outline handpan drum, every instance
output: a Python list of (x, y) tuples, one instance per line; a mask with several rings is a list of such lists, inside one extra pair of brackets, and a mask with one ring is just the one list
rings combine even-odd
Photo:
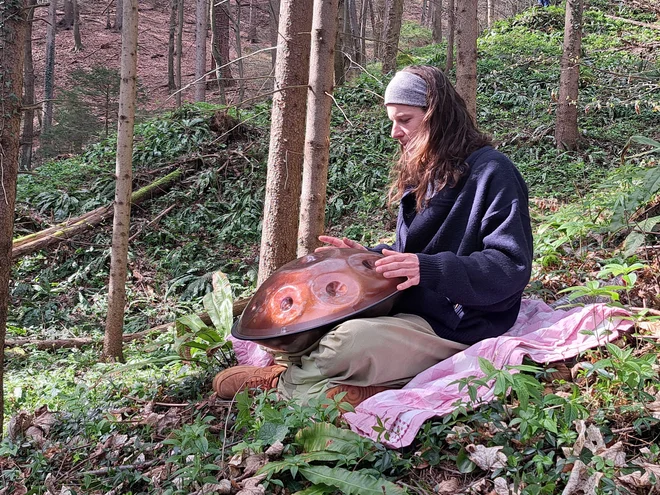
[(375, 270), (375, 261), (384, 256), (378, 253), (358, 249), (332, 248), (301, 257), (283, 266), (272, 274), (259, 288), (231, 330), (232, 335), (238, 339), (255, 341), (262, 345), (281, 352), (294, 353), (306, 349), (336, 325), (348, 319), (387, 315), (391, 309), (398, 294), (396, 286), (405, 279), (399, 278), (386, 279)]

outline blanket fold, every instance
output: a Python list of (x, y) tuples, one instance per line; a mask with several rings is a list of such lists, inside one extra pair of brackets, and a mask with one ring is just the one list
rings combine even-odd
[[(456, 381), (470, 376), (483, 377), (478, 361), (480, 357), (489, 360), (498, 370), (508, 366), (521, 364), (525, 355), (538, 363), (548, 363), (571, 358), (588, 349), (602, 345), (617, 338), (619, 334), (632, 326), (629, 313), (621, 308), (612, 308), (600, 303), (566, 311), (553, 309), (541, 301), (524, 299), (516, 324), (506, 334), (481, 341), (428, 369), (418, 375), (402, 389), (384, 391), (366, 400), (357, 407), (355, 413), (347, 413), (345, 417), (352, 429), (362, 435), (379, 441), (393, 448), (400, 448), (410, 445), (424, 422), (433, 417), (445, 415), (453, 411), (456, 401), (468, 402), (467, 390), (459, 391)], [(265, 367), (272, 363), (272, 356), (262, 348), (253, 342), (232, 339), (239, 363)], [(478, 394), (486, 403), (494, 398), (492, 389), (482, 387)], [(388, 434), (379, 433), (374, 429), (380, 423), (385, 425)]]

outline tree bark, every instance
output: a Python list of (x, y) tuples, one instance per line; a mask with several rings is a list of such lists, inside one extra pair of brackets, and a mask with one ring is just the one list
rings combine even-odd
[(495, 0), (487, 0), (487, 24), (488, 28), (491, 28), (494, 21), (495, 13)]
[(476, 98), (477, 76), (477, 42), (478, 30), (477, 7), (477, 0), (463, 0), (459, 5), (456, 18), (457, 30), (457, 56), (456, 79), (456, 90), (464, 98), (468, 111), (476, 124)]
[(257, 19), (256, 10), (254, 4), (255, 0), (249, 0), (249, 3), (248, 38), (249, 43), (254, 44), (259, 42), (257, 34)]
[(371, 0), (362, 0), (360, 20), (359, 23), (359, 59), (356, 61), (362, 66), (366, 65), (367, 61), (366, 42), (366, 34), (368, 14), (368, 8)]
[(107, 360), (123, 362), (122, 336), (126, 297), (125, 287), (127, 275), (128, 247), (132, 185), (132, 159), (136, 98), (137, 71), (138, 23), (138, 0), (126, 0), (123, 17), (121, 60), (121, 83), (120, 88), (116, 170), (117, 180), (115, 196), (109, 287), (108, 312), (105, 331), (103, 357)]
[[(278, 37), (279, 16), (280, 8), (280, 0), (269, 0), (268, 5), (269, 5), (270, 23), (270, 32), (272, 47), (277, 47)], [(276, 66), (277, 49), (271, 51), (271, 56), (272, 72), (274, 75)], [(273, 89), (275, 85), (273, 82)]]
[(384, 35), (386, 19), (386, 0), (371, 0), (372, 10), (372, 23), (374, 43), (374, 58), (379, 61), (382, 58)]
[(329, 151), (330, 120), (332, 107), (333, 75), (327, 68), (332, 66), (337, 28), (337, 18), (338, 0), (315, 0), (312, 22), (309, 79), (302, 190), (298, 239), (298, 256), (302, 256), (312, 251), (320, 245), (318, 238), (324, 231), (324, 227)]
[[(20, 97), (22, 90), (25, 50), (28, 27), (27, 17), (28, 13), (26, 2), (22, 1), (6, 2), (0, 3), (0, 89), (0, 99), (3, 114), (0, 126), (0, 337), (0, 426), (4, 419), (4, 350), (9, 299), (9, 285), (12, 265), (11, 256), (19, 156), (20, 140), (21, 104)], [(2, 427), (0, 427), (0, 439), (2, 436)]]
[(195, 101), (202, 102), (206, 100), (206, 44), (208, 28), (208, 24), (207, 20), (209, 11), (208, 7), (207, 0), (197, 0), (196, 5), (196, 40), (195, 63)]
[[(168, 91), (173, 92), (176, 88), (174, 64), (175, 44), (175, 37), (177, 22), (177, 13), (179, 0), (170, 0), (170, 12), (168, 44), (167, 63)], [(214, 1), (210, 3), (213, 5)]]
[(182, 61), (183, 39), (184, 9), (184, 0), (178, 0), (177, 13), (177, 27), (176, 50), (176, 73), (175, 77), (176, 93), (175, 100), (177, 108), (181, 107), (182, 101)]
[(338, 7), (337, 34), (335, 42), (335, 50), (333, 63), (335, 86), (341, 86), (346, 82), (345, 73), (345, 57), (343, 52), (345, 48), (346, 28), (346, 12), (345, 10), (346, 0), (338, 0)]
[(82, 51), (84, 48), (82, 42), (80, 30), (80, 24), (79, 7), (78, 0), (72, 0), (73, 8), (73, 13), (74, 17), (73, 21), (74, 41), (74, 51)]
[(239, 88), (238, 101), (239, 106), (243, 102), (245, 91), (244, 68), (242, 57), (242, 43), (240, 34), (241, 28), (241, 0), (237, 0), (235, 20), (235, 37), (237, 62), (236, 60), (238, 71), (238, 84)]
[(122, 30), (123, 24), (123, 0), (116, 0), (115, 25), (115, 29), (119, 31)]
[(59, 24), (59, 28), (60, 27), (66, 30), (73, 28), (74, 18), (73, 0), (64, 0), (64, 15), (62, 19)]
[(390, 5), (387, 14), (387, 20), (385, 30), (385, 43), (383, 52), (382, 67), (382, 73), (387, 74), (396, 70), (396, 60), (398, 52), (398, 47), (402, 20), (403, 8), (403, 0), (390, 0)]
[(229, 62), (230, 58), (229, 43), (229, 14), (226, 2), (218, 4), (216, 0), (210, 2), (211, 6), (212, 42), (211, 41), (212, 53), (216, 67), (216, 77), (220, 91), (222, 103), (226, 103), (225, 88), (233, 85), (233, 79)]
[(25, 38), (24, 57), (23, 105), (26, 109), (23, 115), (23, 123), (21, 135), (20, 168), (23, 170), (30, 170), (32, 167), (33, 143), (34, 139), (34, 122), (35, 112), (33, 106), (35, 102), (35, 82), (34, 67), (32, 53), (32, 25), (34, 17), (34, 8), (37, 4), (37, 0), (27, 0), (27, 19), (28, 31)]
[(432, 0), (432, 14), (431, 18), (432, 26), (432, 38), (434, 43), (441, 43), (442, 39), (442, 0)]
[(49, 130), (52, 125), (53, 115), (54, 82), (55, 78), (55, 49), (57, 0), (50, 0), (48, 15), (48, 24), (46, 38), (45, 76), (44, 79), (44, 106), (43, 131)]
[(566, 7), (564, 41), (562, 57), (560, 63), (560, 76), (559, 99), (557, 107), (555, 133), (556, 148), (560, 149), (573, 150), (577, 149), (579, 133), (578, 134), (577, 114), (580, 59), (582, 31), (582, 21), (583, 9), (582, 0), (567, 0)]
[(310, 51), (310, 34), (312, 23), (312, 6), (310, 0), (282, 0), (280, 5), (275, 76), (271, 120), (271, 130), (260, 254), (258, 283), (260, 284), (282, 265), (296, 258), (305, 135), (305, 119), (300, 117), (306, 115)]
[(447, 12), (448, 14), (447, 43), (446, 71), (447, 72), (452, 71), (454, 64), (454, 55), (455, 21), (455, 0), (448, 0)]

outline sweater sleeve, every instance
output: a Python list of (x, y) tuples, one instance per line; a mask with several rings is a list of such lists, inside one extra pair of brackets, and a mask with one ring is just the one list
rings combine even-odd
[(479, 228), (483, 247), (464, 257), (449, 251), (445, 251), (434, 254), (417, 253), (420, 264), (420, 286), (432, 290), (447, 298), (453, 303), (489, 311), (504, 311), (517, 302), (530, 277), (532, 261), (532, 242), (530, 222), (526, 204), (521, 205), (521, 200), (517, 198), (490, 211), (482, 221)]

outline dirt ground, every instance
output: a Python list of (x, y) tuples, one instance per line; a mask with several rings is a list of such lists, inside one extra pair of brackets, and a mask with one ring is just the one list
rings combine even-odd
[[(56, 38), (56, 98), (58, 88), (67, 88), (74, 83), (68, 75), (72, 69), (89, 68), (99, 65), (120, 70), (121, 33), (115, 29), (106, 27), (108, 20), (114, 27), (115, 13), (115, 2), (104, 0), (79, 0), (81, 38), (85, 49), (77, 52), (73, 50), (74, 44), (73, 30), (58, 28)], [(139, 31), (138, 78), (146, 93), (145, 106), (148, 111), (156, 111), (175, 107), (175, 98), (169, 94), (167, 86), (167, 55), (169, 31), (169, 2), (159, 2), (155, 0), (140, 0), (139, 5)], [(271, 70), (271, 57), (268, 51), (251, 55), (258, 50), (270, 46), (270, 34), (268, 12), (263, 9), (253, 9), (257, 19), (259, 43), (252, 43), (244, 36), (241, 43), (243, 57), (248, 56), (244, 64), (246, 78), (269, 75)], [(36, 9), (33, 30), (33, 57), (34, 61), (36, 97), (39, 102), (43, 97), (45, 50), (47, 22), (47, 8), (42, 7)], [(188, 0), (185, 4), (182, 62), (182, 85), (190, 84), (194, 79), (195, 37), (195, 3)], [(260, 90), (264, 80), (251, 80), (246, 82), (246, 94), (253, 95)], [(219, 93), (210, 82), (207, 97), (208, 102), (219, 102)], [(227, 89), (227, 97), (231, 103), (237, 99), (238, 87)], [(182, 101), (193, 101), (193, 87), (182, 92)], [(246, 6), (242, 10), (243, 22), (247, 23), (250, 9)], [(232, 39), (230, 58), (236, 59), (236, 42)], [(64, 17), (63, 7), (59, 1), (58, 12), (58, 22)], [(207, 56), (210, 67), (210, 33), (207, 39)], [(235, 78), (238, 74), (238, 68), (233, 66), (232, 71)]]

